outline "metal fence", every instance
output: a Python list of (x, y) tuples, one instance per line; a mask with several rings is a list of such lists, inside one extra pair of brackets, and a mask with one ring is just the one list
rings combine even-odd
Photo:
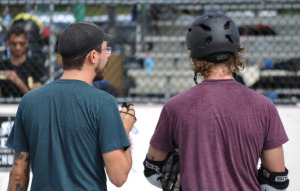
[[(11, 53), (5, 40), (8, 29), (18, 21), (28, 31), (29, 45), (26, 52), (28, 56), (41, 63), (44, 68), (42, 82), (47, 83), (59, 78), (62, 72), (61, 59), (56, 49), (57, 39), (62, 30), (71, 23), (81, 21), (92, 21), (114, 37), (108, 43), (113, 49), (105, 75), (105, 80), (101, 82), (95, 82), (94, 86), (107, 91), (116, 97), (119, 102), (126, 100), (132, 102), (164, 102), (171, 97), (194, 86), (193, 73), (189, 68), (191, 64), (188, 59), (188, 53), (185, 43), (185, 35), (187, 27), (195, 17), (212, 12), (223, 13), (231, 17), (237, 24), (241, 37), (241, 44), (245, 49), (243, 56), (247, 65), (245, 69), (238, 74), (241, 83), (267, 96), (276, 103), (298, 103), (300, 98), (300, 51), (300, 0), (275, 0), (271, 1), (263, 0), (209, 0), (192, 0), (72, 0), (0, 0), (0, 50), (1, 60), (10, 59)], [(5, 96), (1, 93), (0, 103), (20, 102), (20, 96)], [(0, 67), (0, 83), (7, 80), (3, 74), (4, 69)], [(8, 86), (2, 86), (2, 91)]]

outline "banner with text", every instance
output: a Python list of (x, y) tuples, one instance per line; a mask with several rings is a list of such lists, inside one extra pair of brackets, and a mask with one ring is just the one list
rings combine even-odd
[(13, 126), (14, 120), (15, 120), (15, 116), (0, 115), (0, 171), (7, 170), (13, 165), (13, 150), (8, 148), (5, 146), (10, 132)]

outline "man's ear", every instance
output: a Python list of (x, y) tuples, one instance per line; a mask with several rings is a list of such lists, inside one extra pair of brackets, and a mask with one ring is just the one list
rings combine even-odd
[(93, 64), (95, 64), (97, 61), (97, 51), (93, 50), (92, 51), (91, 50), (87, 56), (88, 61)]

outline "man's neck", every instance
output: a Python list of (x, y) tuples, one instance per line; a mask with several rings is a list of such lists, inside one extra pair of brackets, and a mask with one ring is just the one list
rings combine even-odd
[(226, 66), (222, 65), (215, 65), (214, 69), (213, 67), (209, 75), (204, 79), (209, 80), (215, 80), (230, 79), (234, 79), (231, 73), (228, 73), (228, 68), (227, 70)]
[(82, 71), (83, 70), (65, 70), (63, 74), (60, 79), (61, 79), (78, 80), (83, 81), (89, 84), (92, 84), (93, 78), (92, 78), (90, 73)]
[(17, 57), (11, 56), (10, 61), (13, 65), (18, 66), (24, 63), (26, 59), (26, 55), (21, 55), (23, 56)]
[(204, 79), (209, 80), (223, 80), (230, 79), (234, 79), (232, 75), (211, 75), (206, 78)]

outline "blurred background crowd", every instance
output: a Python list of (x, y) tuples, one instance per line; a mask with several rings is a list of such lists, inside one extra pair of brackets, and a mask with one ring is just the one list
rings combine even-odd
[[(300, 96), (300, 57), (298, 53), (300, 49), (300, 0), (294, 0), (246, 0), (242, 1), (236, 0), (221, 1), (211, 0), (166, 0), (162, 1), (158, 0), (113, 0), (109, 1), (105, 0), (53, 0), (49, 1), (41, 0), (0, 0), (0, 104), (18, 103), (25, 92), (59, 78), (62, 72), (62, 65), (61, 58), (57, 51), (57, 39), (64, 28), (74, 22), (90, 21), (98, 25), (113, 36), (108, 45), (113, 48), (105, 76), (105, 80), (93, 82), (95, 87), (109, 92), (120, 102), (125, 100), (137, 103), (163, 103), (171, 97), (194, 86), (193, 73), (189, 68), (191, 64), (188, 59), (188, 51), (185, 44), (185, 38), (186, 30), (191, 21), (198, 16), (212, 12), (223, 13), (231, 17), (237, 24), (241, 37), (241, 44), (245, 49), (243, 57), (246, 63), (246, 68), (239, 73), (236, 77), (239, 82), (263, 94), (271, 99), (276, 103), (294, 104), (299, 102)], [(9, 35), (11, 30), (21, 30), (17, 34)], [(22, 29), (26, 34), (22, 36)]]

